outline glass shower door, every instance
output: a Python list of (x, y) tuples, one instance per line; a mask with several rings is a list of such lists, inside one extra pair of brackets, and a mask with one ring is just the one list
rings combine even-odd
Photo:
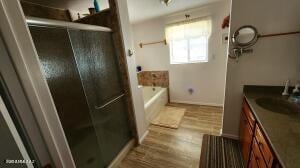
[(95, 128), (100, 147), (102, 159), (107, 167), (132, 137), (127, 114), (127, 109), (125, 101), (125, 97), (120, 74), (117, 58), (113, 47), (112, 34), (107, 32), (76, 30), (69, 30), (69, 33), (77, 65), (81, 78)]
[(77, 168), (87, 168), (104, 167), (93, 122), (90, 115), (89, 108), (85, 95), (81, 80), (76, 64), (68, 32), (66, 28), (50, 27), (30, 26), (30, 31), (37, 50), (42, 67), (52, 96), (69, 145)]

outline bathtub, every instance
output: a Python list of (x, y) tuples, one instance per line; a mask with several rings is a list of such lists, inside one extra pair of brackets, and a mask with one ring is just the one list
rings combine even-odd
[(144, 101), (145, 114), (147, 122), (147, 125), (149, 125), (151, 120), (153, 120), (153, 119), (157, 114), (168, 102), (168, 95), (167, 90), (166, 88), (158, 87), (150, 87), (144, 86), (143, 85), (142, 90)]

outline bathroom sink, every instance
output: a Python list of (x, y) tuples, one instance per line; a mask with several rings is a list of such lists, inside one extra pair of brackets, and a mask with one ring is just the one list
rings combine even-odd
[(274, 98), (264, 97), (265, 98), (260, 98), (256, 99), (256, 104), (267, 110), (277, 113), (286, 114), (288, 115), (293, 114), (298, 114), (300, 111), (300, 106), (292, 103), (287, 100), (278, 98)]

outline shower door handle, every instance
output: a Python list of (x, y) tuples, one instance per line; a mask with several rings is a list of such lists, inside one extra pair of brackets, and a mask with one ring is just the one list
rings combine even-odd
[(98, 110), (103, 108), (114, 102), (118, 100), (124, 96), (126, 95), (124, 94), (122, 94), (113, 99), (109, 101), (101, 106), (95, 106), (95, 109)]

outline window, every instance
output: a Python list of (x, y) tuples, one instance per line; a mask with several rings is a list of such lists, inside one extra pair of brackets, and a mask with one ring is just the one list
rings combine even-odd
[(198, 19), (194, 19), (190, 20), (167, 25), (166, 30), (166, 39), (169, 44), (170, 48), (170, 63), (173, 64), (195, 63), (200, 62), (208, 62), (208, 47), (209, 39), (211, 32), (211, 18), (200, 18)]

